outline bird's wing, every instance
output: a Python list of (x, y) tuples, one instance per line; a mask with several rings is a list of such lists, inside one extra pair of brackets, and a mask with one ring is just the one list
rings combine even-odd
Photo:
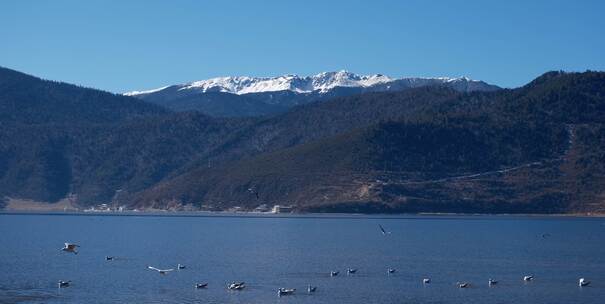
[(160, 269), (150, 266), (148, 266), (148, 270), (149, 269), (157, 271), (162, 271)]
[(383, 227), (379, 224), (380, 229), (383, 234), (386, 234), (387, 233)]

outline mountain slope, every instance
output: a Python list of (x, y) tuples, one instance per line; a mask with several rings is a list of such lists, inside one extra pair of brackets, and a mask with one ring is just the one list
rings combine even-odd
[(248, 121), (234, 121), (223, 119), (214, 119), (198, 113), (179, 113), (126, 121), (121, 123), (65, 126), (60, 127), (44, 125), (21, 125), (0, 129), (0, 170), (0, 193), (6, 196), (33, 199), (43, 201), (57, 201), (72, 193), (81, 205), (97, 204), (110, 201), (118, 189), (127, 192), (142, 190), (156, 183), (196, 158), (202, 157), (215, 146), (219, 144), (235, 129), (243, 127)]
[[(533, 212), (537, 213), (605, 211), (603, 200), (605, 152), (602, 116), (605, 104), (605, 73), (548, 73), (522, 88), (490, 93), (455, 94), (445, 101), (432, 104), (409, 116), (310, 141), (289, 148), (239, 160), (211, 170), (195, 169), (134, 196), (136, 205), (162, 207), (169, 203), (192, 203), (208, 208), (222, 209), (237, 206), (252, 208), (262, 203), (294, 204), (299, 210), (354, 212)], [(257, 200), (246, 190), (251, 187), (257, 189), (261, 197)], [(376, 100), (380, 100), (384, 94), (371, 94)], [(314, 120), (299, 125), (314, 126)], [(313, 104), (310, 108), (321, 107), (326, 104)]]
[(134, 98), (86, 88), (64, 83), (45, 80), (9, 69), (0, 67), (0, 123), (5, 124), (11, 123), (30, 124), (46, 124), (107, 123), (136, 118), (161, 115), (170, 112), (162, 107), (144, 102)]
[[(4, 69), (4, 90), (0, 96), (10, 96), (0, 101), (8, 112), (0, 123), (0, 204), (6, 204), (6, 197), (52, 202), (69, 196), (81, 207), (112, 202), (138, 208), (180, 208), (185, 205), (221, 210), (235, 206), (251, 209), (261, 204), (291, 204), (302, 211), (377, 212), (531, 212), (542, 213), (565, 212), (605, 212), (605, 109), (605, 73), (547, 73), (521, 88), (486, 92), (462, 92), (451, 87), (426, 86), (391, 92), (369, 92), (295, 105), (304, 94), (291, 91), (268, 92), (275, 98), (288, 99), (292, 108), (284, 114), (255, 118), (213, 118), (200, 113), (174, 113), (136, 99), (39, 79)], [(356, 87), (334, 87), (326, 95), (353, 92)], [(263, 93), (228, 94), (249, 99)], [(259, 191), (258, 201), (248, 190), (251, 186)], [(21, 102), (25, 105), (22, 111), (17, 107)], [(214, 92), (218, 97), (229, 93)]]
[(226, 119), (215, 119), (196, 113), (174, 113), (159, 106), (134, 98), (58, 82), (44, 80), (5, 68), (0, 68), (0, 198), (4, 196), (54, 202), (71, 194), (82, 205), (108, 202), (119, 188), (125, 191), (139, 191), (154, 184), (216, 145), (234, 129), (249, 124), (247, 120), (234, 121)]

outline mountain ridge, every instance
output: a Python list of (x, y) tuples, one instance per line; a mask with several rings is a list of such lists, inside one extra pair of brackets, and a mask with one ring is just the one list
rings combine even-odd
[(222, 77), (176, 85), (173, 85), (147, 91), (125, 93), (125, 95), (136, 97), (177, 111), (197, 110), (212, 116), (223, 117), (262, 116), (280, 114), (297, 105), (334, 98), (372, 92), (393, 92), (428, 86), (439, 86), (448, 87), (461, 92), (484, 91), (499, 91), (499, 87), (464, 77), (454, 78), (445, 77), (431, 78), (393, 78), (379, 74), (371, 75), (359, 75), (345, 71), (337, 72), (325, 72), (310, 76), (302, 77), (294, 75), (286, 75), (274, 77)]
[[(6, 204), (6, 198), (52, 202), (67, 198), (82, 208), (103, 203), (139, 208), (225, 210), (236, 207), (249, 211), (263, 204), (292, 204), (298, 212), (423, 212), (546, 213), (605, 212), (605, 130), (605, 72), (568, 73), (548, 72), (521, 88), (466, 92), (443, 86), (426, 86), (395, 91), (351, 93), (352, 88), (336, 88), (352, 94), (296, 104), (302, 94), (286, 91), (270, 93), (293, 103), (285, 113), (258, 117), (220, 118), (197, 112), (175, 112), (137, 99), (29, 77), (15, 83), (19, 72), (0, 69), (0, 84), (14, 83), (0, 88), (0, 161), (0, 204)], [(249, 195), (251, 186), (259, 192), (259, 198)], [(236, 96), (247, 99), (259, 92)]]
[(333, 72), (322, 72), (315, 75), (302, 77), (294, 74), (288, 74), (279, 76), (271, 77), (229, 76), (212, 78), (204, 80), (194, 81), (183, 84), (171, 85), (149, 90), (139, 91), (132, 91), (124, 93), (122, 95), (133, 96), (149, 94), (158, 92), (172, 86), (177, 86), (181, 90), (196, 90), (204, 93), (209, 92), (219, 92), (235, 94), (239, 95), (251, 93), (273, 92), (289, 90), (298, 93), (310, 93), (316, 91), (324, 93), (336, 87), (370, 87), (382, 84), (389, 84), (398, 81), (405, 81), (409, 83), (438, 82), (444, 83), (461, 82), (481, 83), (486, 84), (482, 81), (473, 80), (467, 77), (412, 77), (394, 78), (380, 74), (366, 75), (360, 75), (344, 70)]

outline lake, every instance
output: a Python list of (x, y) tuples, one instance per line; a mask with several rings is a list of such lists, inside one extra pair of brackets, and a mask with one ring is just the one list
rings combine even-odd
[[(38, 215), (0, 214), (0, 303), (348, 303), (602, 303), (605, 296), (605, 218), (488, 216), (267, 216), (256, 217), (236, 216), (172, 216)], [(163, 275), (148, 269), (149, 265), (159, 268), (175, 268), (179, 262), (187, 268)], [(60, 251), (64, 242), (74, 242), (81, 246), (77, 255)], [(227, 291), (226, 284), (232, 281), (245, 281), (247, 286), (243, 291)], [(278, 287), (297, 288), (295, 295), (277, 297)], [(593, 282), (589, 287), (580, 288), (577, 281), (581, 276)], [(72, 280), (69, 288), (57, 288), (58, 280)], [(209, 282), (208, 289), (194, 289), (196, 282)], [(457, 289), (457, 281), (471, 283), (471, 288)], [(317, 287), (317, 292), (308, 295), (305, 288), (310, 284)], [(535, 281), (525, 282), (521, 278), (527, 274), (535, 275)], [(355, 275), (345, 274), (348, 267), (359, 269)], [(500, 282), (491, 288), (487, 283), (490, 277)], [(392, 234), (382, 235), (379, 224)], [(337, 277), (329, 277), (332, 270), (341, 272)], [(431, 284), (422, 284), (422, 278), (431, 278)], [(398, 271), (388, 276), (387, 268), (394, 268)], [(114, 261), (106, 261), (105, 256), (116, 256)]]

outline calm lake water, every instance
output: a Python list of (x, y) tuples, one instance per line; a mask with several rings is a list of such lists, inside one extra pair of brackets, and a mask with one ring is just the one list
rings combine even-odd
[[(378, 217), (218, 217), (25, 215), (0, 214), (0, 303), (348, 303), (604, 303), (605, 295), (605, 218), (559, 218), (483, 216), (440, 217), (432, 216)], [(162, 275), (147, 269), (148, 264), (160, 268), (176, 268), (177, 262), (186, 265), (186, 269)], [(66, 240), (81, 245), (78, 256), (59, 251)], [(242, 291), (226, 291), (226, 284), (231, 281), (245, 281), (249, 287)], [(279, 298), (276, 291), (278, 287), (297, 288), (297, 294)], [(577, 281), (581, 276), (593, 281), (590, 287), (578, 288)], [(57, 280), (72, 280), (72, 287), (57, 289)], [(471, 288), (461, 290), (455, 286), (457, 281), (471, 282)], [(195, 290), (195, 282), (209, 282), (208, 290)], [(528, 283), (521, 281), (524, 274), (535, 274), (535, 280)], [(308, 284), (317, 286), (317, 292), (310, 295), (305, 292)], [(357, 275), (346, 275), (346, 267), (359, 268)], [(498, 279), (499, 284), (490, 288), (487, 283), (488, 278)], [(393, 233), (381, 235), (379, 223)], [(330, 270), (341, 270), (339, 277), (329, 277)], [(398, 269), (394, 275), (386, 275), (389, 266)], [(433, 281), (426, 286), (421, 283), (426, 276)], [(105, 261), (105, 255), (116, 256), (115, 261)]]

